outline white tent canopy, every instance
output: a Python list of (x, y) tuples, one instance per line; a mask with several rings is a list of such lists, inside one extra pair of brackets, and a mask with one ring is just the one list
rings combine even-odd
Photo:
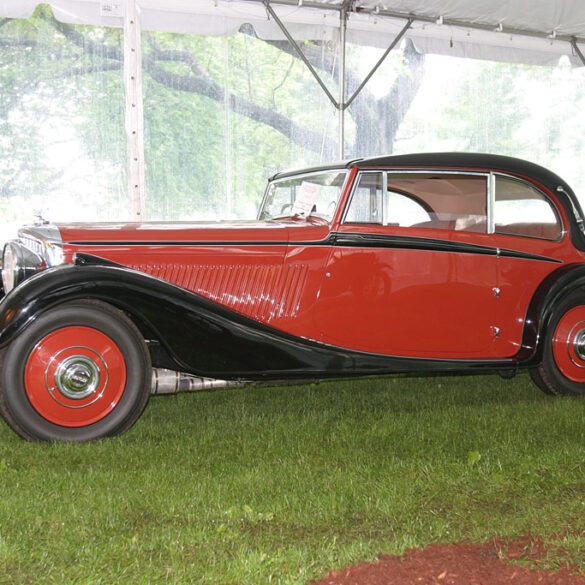
[[(338, 39), (342, 14), (346, 16), (347, 27), (346, 40), (358, 44), (385, 48), (409, 19), (414, 19), (407, 34), (420, 52), (530, 64), (552, 64), (566, 54), (575, 65), (583, 65), (574, 44), (585, 43), (585, 3), (581, 0), (474, 0), (383, 0), (270, 0), (270, 4), (295, 39)], [(284, 34), (268, 13), (263, 0), (137, 0), (142, 29), (209, 35), (232, 35), (244, 24), (251, 24), (262, 39), (282, 39)], [(107, 1), (85, 0), (49, 0), (59, 20), (70, 23), (121, 26), (127, 0)], [(39, 2), (35, 0), (0, 0), (0, 16), (22, 18), (30, 16)]]

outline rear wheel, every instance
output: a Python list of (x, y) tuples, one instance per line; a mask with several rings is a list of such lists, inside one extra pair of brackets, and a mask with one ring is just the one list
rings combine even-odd
[(554, 309), (544, 344), (543, 359), (541, 365), (531, 372), (531, 377), (538, 387), (550, 394), (556, 395), (560, 394), (578, 396), (585, 396), (585, 294), (578, 292), (570, 295)]
[(66, 304), (43, 313), (3, 352), (0, 376), (0, 412), (11, 428), (24, 438), (31, 440), (66, 441), (86, 441), (119, 434), (129, 429), (144, 410), (150, 394), (151, 366), (149, 354), (142, 336), (130, 319), (110, 305), (97, 301), (81, 301)]

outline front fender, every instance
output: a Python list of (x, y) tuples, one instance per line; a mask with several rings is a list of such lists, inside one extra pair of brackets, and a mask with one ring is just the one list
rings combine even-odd
[[(178, 370), (213, 378), (275, 379), (285, 377), (306, 377), (310, 374), (327, 372), (351, 374), (356, 364), (351, 352), (338, 351), (323, 345), (288, 335), (237, 313), (201, 296), (149, 275), (120, 266), (91, 265), (64, 265), (46, 270), (28, 279), (9, 293), (0, 304), (0, 348), (5, 347), (42, 313), (60, 304), (81, 299), (97, 299), (108, 303), (124, 311), (138, 323), (145, 325), (166, 350)], [(371, 363), (372, 370), (378, 369)]]

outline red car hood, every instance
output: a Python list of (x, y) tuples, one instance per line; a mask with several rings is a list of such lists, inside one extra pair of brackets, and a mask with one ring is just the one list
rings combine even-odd
[(73, 244), (98, 244), (102, 242), (138, 243), (191, 242), (223, 242), (227, 243), (246, 242), (268, 242), (288, 243), (288, 241), (303, 241), (324, 239), (329, 234), (329, 226), (320, 222), (318, 224), (293, 221), (286, 222), (228, 221), (224, 222), (197, 222), (191, 223), (179, 222), (130, 223), (58, 224), (63, 242)]

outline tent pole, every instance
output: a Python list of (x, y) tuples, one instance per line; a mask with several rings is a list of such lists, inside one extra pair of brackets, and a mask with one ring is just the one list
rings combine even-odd
[(262, 0), (263, 3), (267, 11), (279, 27), (289, 42), (313, 76), (329, 99), (336, 108), (339, 107), (338, 103), (312, 65), (307, 58), (298, 44), (293, 38), (270, 4), (270, 0)]
[(128, 191), (130, 198), (133, 221), (142, 221), (144, 217), (145, 206), (144, 145), (144, 129), (142, 83), (141, 32), (139, 17), (139, 10), (136, 5), (136, 0), (126, 0), (125, 5), (124, 30), (124, 59), (125, 111), (125, 120), (127, 139)]
[(339, 67), (339, 98), (338, 102), (339, 126), (339, 157), (342, 161), (345, 156), (344, 144), (345, 140), (345, 111), (346, 107), (345, 98), (345, 85), (346, 53), (346, 43), (347, 21), (348, 14), (346, 2), (344, 2), (340, 11), (340, 44)]
[(405, 35), (413, 23), (413, 19), (408, 19), (407, 23), (404, 26), (389, 46), (384, 53), (359, 86), (345, 104), (345, 108), (349, 107), (351, 104), (361, 92), (365, 86), (378, 69), (382, 64), (391, 51), (395, 48)]
[(578, 46), (577, 41), (576, 39), (572, 39), (571, 44), (574, 51), (579, 58), (585, 67), (585, 56)]

